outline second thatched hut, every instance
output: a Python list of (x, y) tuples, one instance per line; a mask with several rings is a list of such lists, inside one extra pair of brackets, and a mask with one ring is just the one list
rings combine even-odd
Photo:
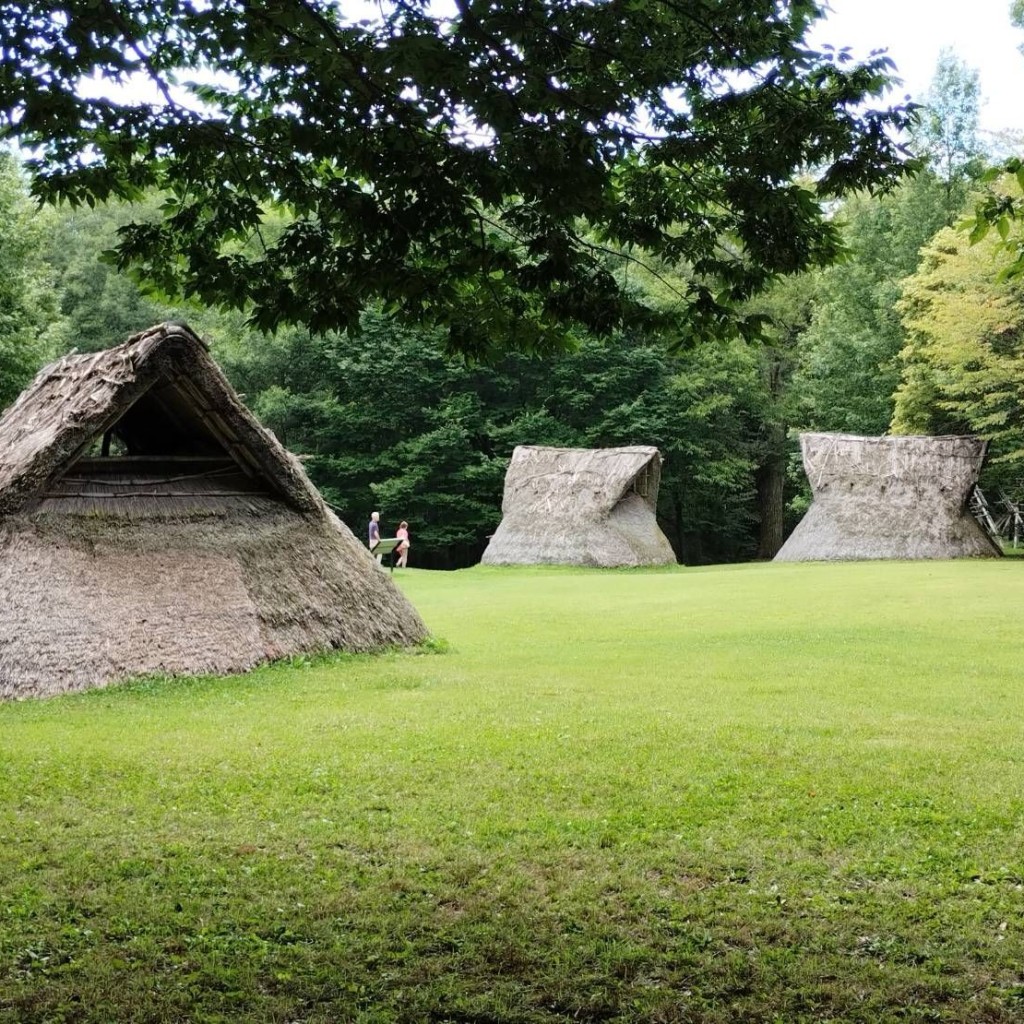
[(505, 480), (501, 522), (481, 560), (492, 565), (533, 564), (564, 564), (600, 567), (619, 567), (672, 564), (676, 561), (673, 551), (655, 518), (662, 460), (656, 447), (641, 446), (594, 449), (518, 446), (514, 450)]
[(776, 556), (776, 561), (899, 559), (938, 559), (1001, 556), (1001, 552), (969, 512), (966, 505), (984, 460), (988, 443), (973, 436), (864, 436), (829, 433), (805, 433), (800, 436), (804, 466), (814, 499), (806, 514)]

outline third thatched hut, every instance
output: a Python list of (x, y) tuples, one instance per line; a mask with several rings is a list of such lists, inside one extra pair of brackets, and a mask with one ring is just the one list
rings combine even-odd
[(776, 561), (899, 559), (935, 559), (1000, 556), (1000, 551), (966, 508), (985, 456), (988, 443), (973, 436), (865, 436), (831, 433), (805, 433), (800, 436), (804, 466), (814, 499), (806, 514), (777, 555)]

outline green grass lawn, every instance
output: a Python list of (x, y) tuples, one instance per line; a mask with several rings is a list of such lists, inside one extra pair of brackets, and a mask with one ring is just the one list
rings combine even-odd
[(483, 569), (395, 574), (439, 639), (421, 652), (297, 661), (236, 678), (146, 682), (43, 702), (0, 705), (0, 1022), (309, 1022), (511, 1024), (538, 1022), (1024, 1021), (1024, 571), (1014, 559), (1005, 562), (746, 566), (642, 572)]

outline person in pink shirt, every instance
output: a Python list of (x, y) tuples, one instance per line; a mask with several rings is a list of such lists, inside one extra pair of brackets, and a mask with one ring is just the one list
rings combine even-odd
[(410, 546), (408, 524), (406, 521), (402, 521), (399, 527), (396, 531), (396, 537), (401, 541), (397, 548), (399, 556), (397, 563), (398, 567), (403, 568), (407, 566), (408, 553)]

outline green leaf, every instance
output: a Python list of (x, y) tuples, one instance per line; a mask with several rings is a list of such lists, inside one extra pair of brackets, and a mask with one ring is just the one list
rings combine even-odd
[(992, 224), (986, 219), (979, 217), (975, 222), (969, 236), (969, 242), (973, 245), (979, 243), (987, 236)]

